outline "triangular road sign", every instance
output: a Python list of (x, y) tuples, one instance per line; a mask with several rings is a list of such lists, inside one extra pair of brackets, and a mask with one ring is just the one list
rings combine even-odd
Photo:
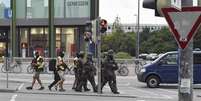
[(174, 8), (162, 8), (162, 11), (171, 30), (179, 46), (183, 49), (186, 47), (195, 34), (200, 25), (201, 21), (201, 7), (183, 7), (180, 11)]

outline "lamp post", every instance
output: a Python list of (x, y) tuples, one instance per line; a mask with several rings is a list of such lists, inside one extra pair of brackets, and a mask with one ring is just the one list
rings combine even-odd
[(139, 37), (140, 39), (139, 30), (140, 25), (139, 27), (140, 23), (140, 0), (138, 0), (138, 8), (137, 21), (137, 35), (136, 39), (137, 37), (136, 42), (136, 55), (135, 53), (136, 58), (135, 63), (136, 63), (136, 67), (134, 68), (139, 68)]

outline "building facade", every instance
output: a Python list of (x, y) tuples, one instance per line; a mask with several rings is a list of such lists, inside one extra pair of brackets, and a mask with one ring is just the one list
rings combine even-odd
[[(16, 33), (17, 43), (16, 41), (17, 49), (17, 53), (19, 57), (28, 57), (33, 56), (34, 51), (39, 51), (43, 56), (48, 57), (49, 48), (50, 44), (49, 45), (48, 18), (48, 0), (16, 0)], [(83, 35), (85, 28), (86, 22), (91, 20), (91, 16), (93, 16), (95, 12), (94, 10), (96, 6), (94, 6), (99, 0), (54, 0), (54, 23), (56, 38), (56, 52), (59, 52), (61, 50), (65, 52), (67, 56), (71, 57), (75, 55), (76, 52), (82, 50), (83, 46)], [(10, 8), (10, 4), (6, 2), (0, 2), (0, 32), (7, 34), (9, 40), (0, 40), (0, 56), (10, 53), (8, 52), (10, 45), (10, 40), (12, 40), (10, 32), (10, 26), (11, 20), (5, 18), (5, 9)]]
[[(140, 32), (143, 31), (144, 28), (147, 28), (151, 31), (156, 31), (162, 29), (162, 28), (167, 27), (167, 25), (161, 24), (156, 24), (158, 25), (154, 24), (140, 24), (139, 29)], [(137, 24), (121, 24), (121, 29), (125, 32), (137, 32)], [(109, 24), (108, 27), (107, 33), (112, 33), (112, 28), (113, 30), (112, 26), (113, 28), (112, 24)]]

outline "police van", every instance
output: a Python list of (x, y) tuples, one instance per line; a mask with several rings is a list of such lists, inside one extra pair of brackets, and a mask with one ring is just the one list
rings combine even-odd
[[(178, 70), (179, 72), (178, 63), (178, 52), (176, 51), (171, 51), (173, 52), (168, 52), (162, 55), (158, 58), (152, 62), (143, 66), (143, 67), (137, 75), (138, 81), (146, 83), (148, 87), (153, 88), (159, 87), (159, 84), (165, 83), (166, 84), (171, 84), (178, 83)], [(201, 83), (201, 51), (194, 51), (193, 54), (194, 57), (193, 58), (194, 65), (193, 72), (193, 76), (194, 84), (196, 84)]]

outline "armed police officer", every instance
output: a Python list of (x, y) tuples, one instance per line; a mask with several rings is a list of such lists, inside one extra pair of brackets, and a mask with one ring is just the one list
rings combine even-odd
[(96, 92), (97, 92), (97, 90), (94, 75), (95, 77), (96, 71), (96, 69), (93, 63), (93, 58), (91, 57), (93, 57), (92, 53), (88, 53), (87, 58), (87, 60), (85, 64), (84, 65), (83, 74), (85, 81), (84, 79), (85, 83), (83, 84), (87, 84), (87, 80), (88, 81), (90, 82), (92, 87), (93, 87), (93, 91)]
[(114, 59), (113, 52), (114, 54), (113, 50), (109, 50), (106, 56), (105, 57), (105, 58), (102, 63), (101, 67), (102, 69), (101, 68), (102, 73), (101, 86), (101, 91), (102, 89), (107, 82), (108, 82), (112, 92), (115, 94), (119, 94), (117, 87), (116, 79), (115, 70), (119, 69), (118, 68), (117, 64)]
[(82, 92), (82, 88), (84, 88), (84, 91), (89, 91), (91, 90), (87, 88), (86, 76), (84, 76), (84, 70), (85, 72), (84, 67), (84, 52), (81, 51), (79, 54), (79, 57), (77, 61), (76, 60), (77, 63), (76, 64), (77, 68), (76, 66), (77, 70), (75, 71), (77, 71), (76, 76), (77, 74), (77, 82), (76, 86), (75, 91), (80, 92)]

